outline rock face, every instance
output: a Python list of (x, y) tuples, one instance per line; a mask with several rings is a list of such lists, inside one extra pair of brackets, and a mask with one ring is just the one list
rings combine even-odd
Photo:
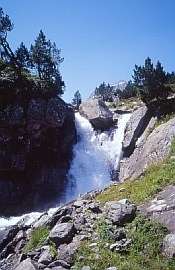
[(89, 99), (81, 104), (79, 110), (80, 114), (88, 119), (91, 123), (95, 129), (104, 130), (110, 128), (114, 123), (113, 118), (113, 114), (108, 108), (102, 100), (98, 99)]
[(140, 135), (143, 131), (146, 124), (145, 122), (149, 121), (151, 119), (146, 120), (148, 110), (146, 106), (143, 106), (141, 107), (132, 113), (132, 114), (129, 121), (126, 126), (126, 129), (123, 142), (123, 150), (126, 156), (127, 155), (129, 154), (126, 152), (131, 152), (135, 146), (135, 143)]
[(155, 198), (140, 206), (139, 209), (141, 212), (143, 214), (163, 224), (170, 232), (175, 233), (175, 186), (171, 185), (166, 187), (163, 191), (159, 192)]
[(9, 202), (9, 209), (11, 204), (15, 206), (23, 199), (22, 196), (28, 194), (28, 201), (31, 201), (30, 194), (33, 198), (32, 200), (36, 202), (34, 193), (37, 193), (37, 200), (44, 195), (42, 192), (47, 189), (48, 194), (60, 189), (59, 184), (63, 186), (66, 174), (72, 154), (72, 147), (75, 141), (76, 133), (74, 119), (74, 114), (72, 110), (64, 101), (59, 98), (51, 98), (48, 100), (38, 98), (30, 100), (27, 107), (23, 108), (22, 105), (16, 104), (11, 105), (2, 111), (0, 113), (0, 206), (0, 210), (4, 211), (3, 206), (4, 205), (6, 209)]
[[(154, 129), (156, 122), (156, 116), (152, 115), (148, 117), (148, 116), (144, 116), (149, 113), (143, 108), (138, 110), (138, 116), (141, 109), (142, 113), (141, 121), (136, 121), (137, 125), (132, 126), (133, 118), (137, 116), (137, 111), (135, 111), (130, 120), (126, 129), (123, 151), (124, 151), (124, 158), (121, 162), (120, 167), (120, 173), (119, 177), (122, 182), (128, 178), (133, 179), (139, 176), (151, 165), (164, 159), (168, 155), (172, 141), (175, 135), (175, 117), (164, 124), (163, 124)], [(150, 121), (146, 120), (147, 123), (143, 125), (143, 118), (148, 118)], [(146, 112), (143, 117), (143, 111)]]

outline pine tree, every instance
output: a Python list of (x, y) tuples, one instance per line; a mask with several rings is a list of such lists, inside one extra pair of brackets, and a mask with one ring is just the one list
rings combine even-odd
[(30, 63), (30, 55), (28, 50), (25, 46), (23, 42), (22, 42), (15, 52), (15, 54), (18, 64), (21, 68), (25, 68), (29, 67)]
[(148, 57), (145, 61), (145, 62), (144, 66), (135, 66), (134, 73), (133, 77), (135, 86), (139, 89), (139, 94), (143, 102), (147, 104), (154, 100), (161, 101), (159, 100), (165, 99), (168, 95), (170, 91), (169, 87), (165, 85), (167, 80), (165, 71), (164, 70), (160, 62), (158, 61), (155, 68), (150, 58)]
[(77, 90), (74, 95), (74, 96), (72, 100), (72, 105), (77, 109), (79, 109), (79, 107), (82, 101), (81, 95), (79, 90)]
[(1, 59), (2, 59), (7, 62), (7, 61), (11, 63), (14, 67), (16, 69), (18, 69), (18, 65), (14, 54), (7, 40), (7, 38), (8, 32), (12, 31), (14, 26), (9, 16), (5, 14), (2, 8), (0, 8), (0, 51)]
[(42, 30), (41, 30), (36, 40), (35, 39), (35, 44), (31, 46), (31, 60), (32, 66), (36, 74), (39, 78), (41, 82), (42, 87), (46, 90), (50, 91), (51, 96), (52, 95), (62, 95), (64, 91), (64, 83), (60, 74), (59, 70), (59, 66), (60, 64), (63, 60), (60, 56), (60, 50), (58, 50), (55, 43), (52, 44), (50, 40), (47, 40)]

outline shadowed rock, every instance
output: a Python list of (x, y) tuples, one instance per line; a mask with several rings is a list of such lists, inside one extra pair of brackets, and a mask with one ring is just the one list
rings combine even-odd
[(113, 118), (113, 114), (108, 108), (102, 100), (96, 99), (88, 99), (87, 101), (83, 102), (80, 106), (79, 110), (80, 114), (88, 119), (95, 129), (105, 130), (106, 129), (110, 128), (114, 123)]

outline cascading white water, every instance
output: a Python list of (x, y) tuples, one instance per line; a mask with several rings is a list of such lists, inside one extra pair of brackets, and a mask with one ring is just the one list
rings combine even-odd
[(74, 149), (74, 156), (69, 173), (69, 179), (71, 179), (72, 187), (72, 192), (77, 194), (82, 194), (88, 191), (104, 187), (110, 181), (111, 177), (111, 169), (117, 169), (120, 157), (125, 126), (130, 116), (129, 114), (125, 114), (120, 117), (118, 123), (118, 128), (103, 132), (99, 134), (95, 132), (90, 123), (87, 119), (81, 116), (78, 112), (76, 115), (76, 127), (79, 140)]
[[(124, 130), (127, 122), (129, 120), (130, 114), (125, 114), (120, 116), (118, 122), (118, 127), (114, 129), (100, 133), (95, 132), (88, 120), (81, 116), (78, 112), (76, 115), (76, 127), (77, 131), (78, 141), (73, 150), (74, 156), (68, 175), (68, 184), (65, 189), (63, 199), (64, 203), (76, 198), (80, 194), (86, 193), (86, 192), (97, 189), (102, 188), (110, 182), (111, 178), (111, 171), (117, 168), (120, 158), (122, 146), (122, 142), (124, 134)], [(25, 224), (30, 224), (43, 214), (40, 212), (33, 212), (28, 214), (21, 216), (6, 218), (0, 218), (0, 229), (10, 225), (16, 225), (20, 220), (25, 220)], [(52, 214), (57, 208), (49, 208), (48, 214)], [(59, 202), (55, 202), (55, 207), (57, 207), (60, 203), (60, 197)]]

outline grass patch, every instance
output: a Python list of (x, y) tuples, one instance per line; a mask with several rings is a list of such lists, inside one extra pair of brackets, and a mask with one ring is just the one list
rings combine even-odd
[(122, 106), (126, 107), (126, 110), (132, 110), (136, 105), (138, 106), (142, 104), (140, 103), (142, 103), (140, 99), (136, 97), (132, 97), (134, 98), (122, 99), (117, 102), (106, 102), (106, 104), (109, 108), (114, 109), (120, 109), (120, 107), (124, 107)]
[(46, 227), (39, 227), (32, 231), (31, 235), (29, 240), (24, 248), (24, 252), (26, 253), (34, 250), (37, 248), (41, 247), (43, 245), (49, 234), (49, 229)]
[(56, 258), (58, 254), (57, 247), (56, 249), (56, 244), (54, 242), (50, 241), (50, 246), (49, 244), (50, 248), (50, 253), (53, 258)]
[(171, 146), (171, 150), (170, 154), (168, 158), (162, 162), (156, 165), (151, 166), (145, 173), (143, 177), (137, 179), (129, 182), (129, 180), (114, 186), (114, 185), (110, 187), (99, 195), (97, 195), (96, 200), (103, 202), (122, 199), (127, 198), (132, 202), (138, 204), (142, 203), (152, 197), (164, 187), (170, 184), (175, 184), (175, 139), (174, 139)]
[(167, 122), (171, 119), (175, 117), (175, 112), (171, 112), (173, 113), (168, 113), (165, 115), (161, 117), (159, 118), (161, 119), (158, 119), (155, 127), (156, 127)]
[[(159, 224), (149, 220), (139, 215), (130, 225), (126, 227), (126, 231), (128, 236), (132, 241), (131, 246), (127, 249), (125, 253), (120, 254), (120, 253), (110, 251), (109, 247), (106, 247), (106, 243), (108, 242), (108, 234), (106, 239), (105, 237), (107, 228), (106, 229), (107, 224), (102, 223), (102, 224), (98, 226), (97, 234), (100, 226), (100, 231), (103, 235), (99, 234), (99, 239), (97, 243), (96, 252), (90, 246), (89, 248), (90, 242), (84, 242), (80, 248), (76, 256), (75, 265), (74, 269), (79, 270), (84, 266), (87, 265), (93, 270), (104, 270), (108, 267), (117, 267), (117, 269), (122, 270), (171, 270), (175, 269), (175, 260), (169, 260), (161, 256), (161, 246), (162, 240), (166, 233), (166, 229)], [(102, 233), (103, 229), (105, 231)]]

